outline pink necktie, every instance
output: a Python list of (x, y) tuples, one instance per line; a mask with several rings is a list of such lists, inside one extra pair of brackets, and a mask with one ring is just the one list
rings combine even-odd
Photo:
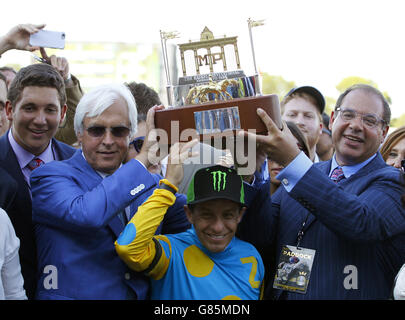
[(29, 162), (27, 166), (31, 171), (39, 167), (44, 164), (46, 164), (42, 160), (38, 158), (35, 158)]
[(337, 183), (343, 179), (345, 178), (342, 168), (339, 165), (338, 167), (334, 169), (332, 173), (330, 178), (336, 183)]

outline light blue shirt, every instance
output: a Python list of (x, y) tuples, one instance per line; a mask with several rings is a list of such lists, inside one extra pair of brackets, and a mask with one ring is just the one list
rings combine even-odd
[[(368, 164), (369, 162), (375, 158), (376, 154), (375, 154), (363, 162), (355, 165), (346, 166), (342, 166), (342, 168), (344, 175), (346, 179), (357, 172), (362, 168)], [(331, 169), (329, 173), (329, 177), (331, 176), (332, 172), (335, 168), (339, 166), (337, 162), (336, 161), (336, 156), (335, 153), (332, 159), (331, 168)]]
[[(301, 151), (294, 160), (279, 173), (276, 177), (276, 179), (280, 180), (287, 192), (290, 192), (311, 167), (313, 164), (311, 160), (307, 157), (303, 151)], [(350, 178), (349, 177), (357, 172), (362, 168), (368, 164), (376, 155), (375, 153), (373, 156), (361, 163), (354, 165), (346, 166), (341, 167), (346, 178)], [(338, 165), (334, 154), (332, 160), (331, 169), (328, 176), (330, 176), (332, 172)]]

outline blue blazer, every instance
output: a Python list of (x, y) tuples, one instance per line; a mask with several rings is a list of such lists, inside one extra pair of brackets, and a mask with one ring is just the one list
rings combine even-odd
[[(19, 256), (20, 260), (22, 274), (24, 279), (24, 286), (29, 299), (34, 298), (37, 279), (37, 264), (34, 231), (32, 220), (32, 211), (31, 198), (29, 192), (29, 187), (25, 180), (15, 154), (9, 142), (7, 131), (0, 139), (0, 167), (6, 171), (13, 181), (13, 183), (7, 183), (1, 179), (1, 189), (8, 193), (17, 186), (17, 191), (13, 197), (0, 199), (0, 206), (6, 209), (20, 242)], [(74, 153), (76, 149), (52, 138), (52, 142), (59, 159), (69, 159)]]
[[(117, 214), (130, 205), (132, 215), (137, 211), (137, 207), (149, 197), (157, 186), (161, 177), (148, 172), (142, 164), (135, 160), (131, 160), (120, 168), (112, 175), (103, 179), (88, 163), (84, 158), (80, 149), (71, 159), (47, 164), (35, 170), (31, 177), (33, 201), (33, 218), (35, 225), (38, 252), (39, 276), (37, 294), (37, 299), (146, 299), (148, 295), (149, 281), (147, 277), (129, 269), (116, 253), (114, 243), (124, 228), (124, 224)], [(156, 233), (176, 233), (184, 231), (190, 227), (183, 208), (186, 201), (184, 195), (178, 195), (176, 202), (168, 211)], [(57, 279), (53, 276), (52, 271), (57, 271)], [(57, 284), (51, 282), (52, 277), (57, 280)]]
[[(371, 162), (349, 178), (344, 180), (337, 185), (328, 178), (331, 161), (314, 164), (289, 194), (281, 185), (272, 198), (272, 209), (260, 214), (262, 207), (256, 207), (257, 213), (254, 219), (250, 219), (250, 227), (256, 226), (256, 237), (266, 240), (275, 250), (276, 259), (273, 263), (274, 272), (283, 245), (296, 245), (298, 231), (309, 213), (300, 247), (316, 250), (311, 276), (306, 294), (284, 292), (272, 289), (274, 277), (274, 273), (270, 276), (265, 297), (272, 299), (387, 299), (391, 296), (392, 285), (396, 274), (405, 260), (405, 210), (401, 204), (400, 197), (405, 191), (398, 170), (385, 164), (379, 152)], [(346, 283), (357, 284), (357, 289), (351, 289)]]

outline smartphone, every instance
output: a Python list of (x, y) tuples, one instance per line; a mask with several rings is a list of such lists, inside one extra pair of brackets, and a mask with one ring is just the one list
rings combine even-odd
[(32, 46), (38, 47), (51, 48), (64, 49), (65, 45), (65, 33), (56, 31), (41, 30), (31, 35), (30, 38), (29, 44)]

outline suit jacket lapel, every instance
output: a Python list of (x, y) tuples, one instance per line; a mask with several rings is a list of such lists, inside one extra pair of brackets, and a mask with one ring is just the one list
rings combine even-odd
[(55, 151), (57, 154), (60, 160), (63, 160), (68, 159), (73, 156), (74, 152), (75, 154), (76, 149), (67, 145), (65, 145), (57, 140), (53, 138), (52, 140)]
[(8, 131), (0, 138), (0, 150), (4, 150), (4, 153), (0, 155), (1, 159), (1, 165), (9, 174), (11, 176), (15, 179), (18, 184), (19, 188), (18, 192), (23, 199), (31, 201), (29, 191), (29, 187), (25, 179), (16, 156), (9, 142), (8, 137)]
[[(369, 163), (354, 174), (348, 179), (345, 179), (339, 183), (343, 188), (348, 183), (353, 183), (353, 180), (360, 178), (381, 167), (385, 166), (385, 163), (380, 153), (378, 152), (375, 158)], [(317, 163), (317, 168), (323, 172), (328, 175), (331, 168), (331, 160), (328, 161)], [(315, 215), (309, 214), (308, 219), (304, 228), (304, 233), (316, 219)], [(310, 211), (305, 211), (308, 212)]]
[[(85, 159), (82, 154), (82, 150), (80, 149), (75, 152), (75, 153), (68, 161), (74, 167), (79, 171), (83, 172), (83, 175), (88, 176), (90, 181), (92, 181), (92, 186), (91, 184), (90, 189), (101, 183), (103, 178), (93, 169)], [(118, 215), (116, 215), (108, 222), (107, 226), (115, 235), (118, 238), (121, 232), (123, 231), (124, 227)]]
[(352, 177), (357, 179), (358, 178), (368, 175), (369, 173), (377, 170), (385, 166), (386, 166), (386, 164), (381, 155), (378, 151), (377, 154), (374, 159), (367, 164), (367, 165), (362, 168), (357, 172), (351, 176), (349, 180), (351, 180)]

